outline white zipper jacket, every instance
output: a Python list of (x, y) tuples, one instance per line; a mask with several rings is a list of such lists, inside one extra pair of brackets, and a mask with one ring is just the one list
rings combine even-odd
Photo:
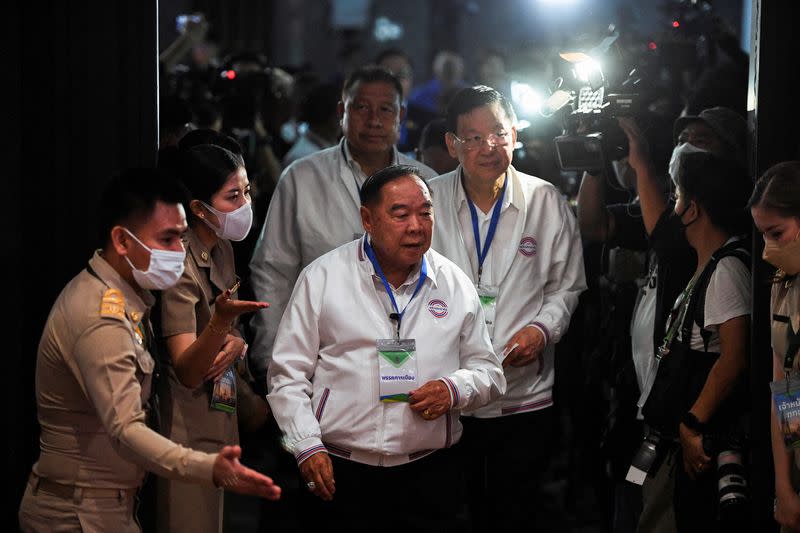
[[(496, 302), (493, 343), (496, 353), (500, 354), (513, 335), (526, 326), (536, 327), (544, 333), (547, 344), (542, 358), (527, 366), (505, 368), (508, 387), (504, 396), (481, 408), (471, 411), (470, 415), (485, 418), (502, 416), (541, 409), (552, 405), (552, 390), (554, 379), (554, 346), (566, 331), (580, 294), (586, 287), (581, 242), (574, 215), (558, 190), (549, 182), (518, 172), (511, 165), (507, 172), (508, 184), (496, 232), (483, 266), (482, 283), (496, 286), (499, 290)], [(461, 180), (461, 166), (454, 171), (431, 180), (436, 226), (431, 247), (460, 266), (475, 284), (478, 263), (472, 224)], [(480, 216), (481, 243), (485, 242), (491, 211), (488, 216)]]
[[(296, 161), (283, 172), (272, 197), (264, 225), (250, 263), (251, 279), (256, 299), (269, 302), (271, 307), (254, 314), (251, 324), (256, 334), (248, 354), (256, 379), (265, 379), (277, 328), (300, 271), (317, 258), (363, 234), (360, 213), (359, 189), (367, 177), (350, 155), (346, 142), (343, 138), (337, 145)], [(394, 150), (394, 163), (414, 165), (419, 168), (423, 178), (430, 178), (436, 175), (435, 171)]]
[[(388, 316), (392, 308), (384, 287), (363, 249), (363, 238), (339, 247), (309, 265), (300, 275), (278, 329), (268, 379), (270, 407), (284, 435), (284, 447), (296, 456), (298, 464), (321, 451), (369, 465), (392, 466), (409, 462), (456, 443), (461, 435), (460, 410), (478, 408), (504, 393), (506, 383), (499, 360), (493, 352), (477, 294), (471, 282), (457, 266), (431, 249), (426, 253), (427, 277), (416, 297), (409, 304), (401, 321), (400, 338), (415, 338), (419, 387), (431, 380), (441, 379), (448, 387), (453, 401), (452, 411), (429, 422), (412, 411), (407, 403), (383, 403), (379, 401), (379, 366), (376, 339), (394, 338), (394, 326)], [(410, 299), (421, 273), (419, 268), (393, 293), (401, 310)]]

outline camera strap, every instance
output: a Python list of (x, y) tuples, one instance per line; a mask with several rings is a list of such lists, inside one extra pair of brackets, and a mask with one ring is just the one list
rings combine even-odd
[(695, 286), (699, 278), (699, 274), (695, 274), (679, 297), (677, 305), (674, 306), (668, 320), (668, 329), (663, 341), (656, 353), (656, 359), (660, 361), (664, 357), (669, 353), (672, 344), (685, 318), (693, 292)]

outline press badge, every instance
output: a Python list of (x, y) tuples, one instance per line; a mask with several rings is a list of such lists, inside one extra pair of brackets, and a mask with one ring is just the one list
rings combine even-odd
[(379, 393), (381, 402), (408, 402), (408, 392), (418, 388), (418, 378), (415, 339), (376, 339), (379, 364)]
[(213, 409), (229, 413), (235, 413), (236, 409), (237, 397), (235, 369), (235, 365), (231, 365), (220, 378), (214, 382), (210, 407)]
[(485, 320), (491, 341), (493, 340), (494, 334), (494, 328), (497, 298), (499, 291), (497, 287), (482, 285), (478, 285), (476, 289), (478, 293), (481, 305), (484, 312)]
[(778, 422), (782, 431), (785, 445), (789, 448), (800, 448), (800, 378), (794, 375), (787, 379), (771, 382), (770, 386)]

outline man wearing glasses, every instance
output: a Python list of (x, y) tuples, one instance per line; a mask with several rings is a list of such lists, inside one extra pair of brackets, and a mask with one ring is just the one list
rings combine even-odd
[(508, 385), (506, 395), (464, 416), (463, 449), (473, 530), (478, 531), (490, 526), (501, 531), (523, 530), (559, 531), (562, 524), (542, 492), (543, 476), (550, 461), (556, 421), (553, 411), (554, 346), (566, 331), (580, 293), (586, 288), (581, 243), (574, 215), (557, 189), (546, 181), (516, 171), (511, 164), (516, 135), (515, 114), (510, 103), (497, 91), (484, 85), (459, 90), (448, 107), (446, 141), (450, 154), (460, 161), (458, 169), (431, 181), (437, 224), (432, 247), (459, 265), (475, 284), (482, 304), (493, 347), (502, 361)]

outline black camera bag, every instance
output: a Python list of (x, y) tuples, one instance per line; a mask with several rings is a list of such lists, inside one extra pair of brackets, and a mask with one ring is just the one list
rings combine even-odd
[[(667, 438), (677, 438), (681, 418), (692, 406), (699, 396), (713, 366), (720, 354), (707, 350), (711, 332), (703, 328), (706, 290), (712, 275), (720, 259), (733, 255), (750, 268), (750, 255), (743, 247), (743, 241), (737, 240), (721, 248), (715, 252), (698, 278), (681, 325), (681, 340), (673, 340), (669, 353), (662, 358), (650, 393), (642, 411), (646, 423)], [(723, 434), (734, 425), (744, 409), (741, 381), (708, 423), (708, 432)], [(699, 326), (705, 346), (704, 351), (690, 349), (692, 327), (695, 322)]]

